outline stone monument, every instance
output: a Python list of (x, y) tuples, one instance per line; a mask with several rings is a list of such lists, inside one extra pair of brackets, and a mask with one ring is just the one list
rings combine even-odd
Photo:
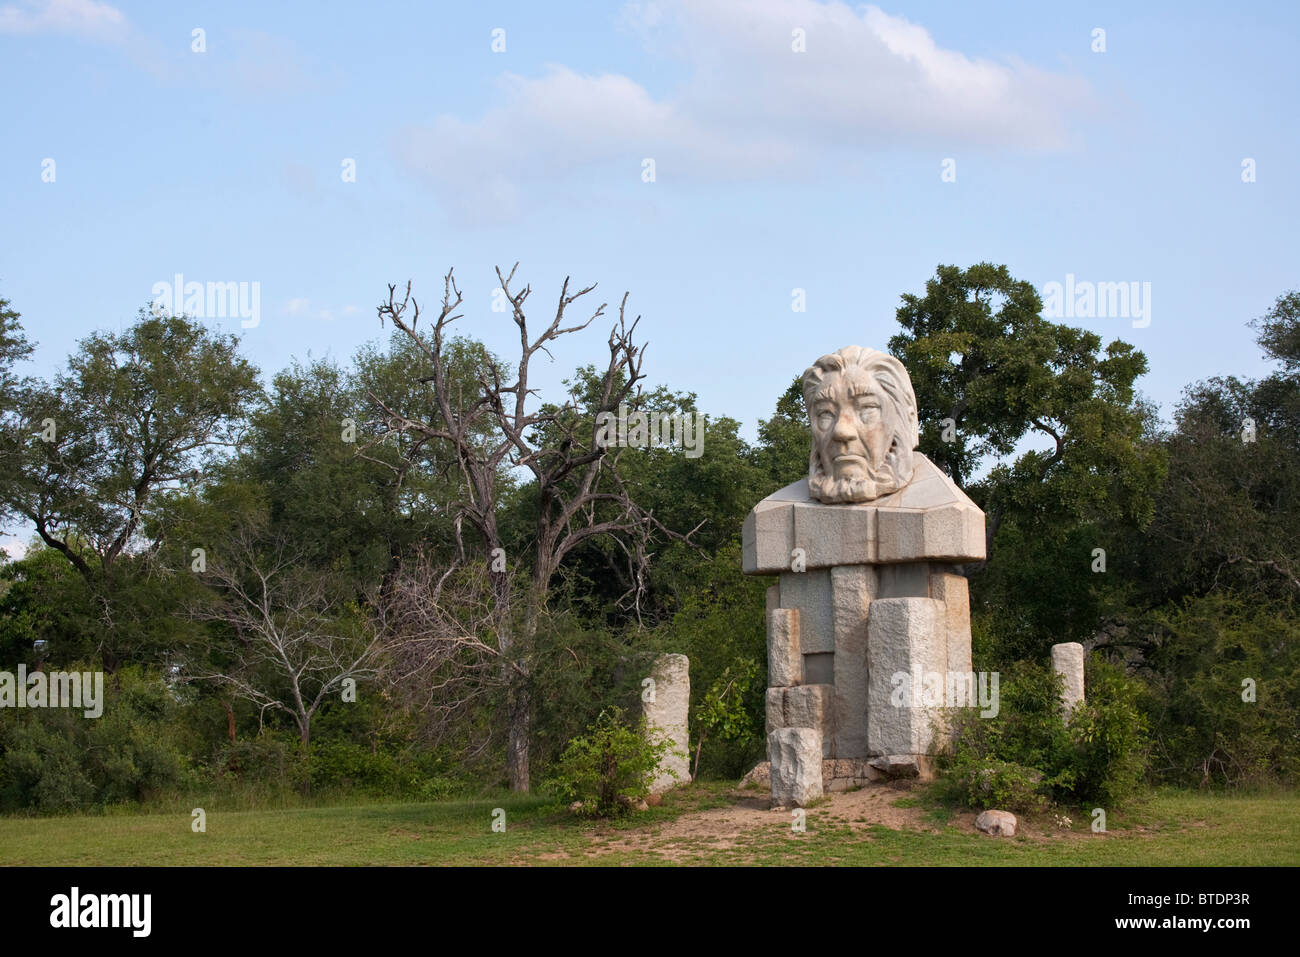
[(690, 695), (689, 658), (681, 654), (664, 654), (655, 659), (652, 671), (654, 693), (648, 696), (643, 693), (642, 710), (650, 733), (658, 740), (667, 739), (671, 744), (670, 749), (661, 757), (650, 788), (650, 794), (660, 794), (676, 786), (690, 781), (688, 723)]
[[(748, 574), (779, 576), (767, 593), (769, 684), (766, 703), (771, 785), (791, 773), (782, 765), (794, 760), (806, 766), (811, 755), (793, 755), (793, 742), (821, 741), (823, 789), (837, 790), (889, 776), (930, 777), (934, 730), (944, 705), (974, 703), (967, 581), (954, 566), (985, 558), (984, 513), (938, 468), (918, 452), (918, 407), (908, 374), (899, 360), (876, 350), (850, 346), (816, 360), (801, 380), (812, 438), (809, 476), (765, 498), (747, 515), (743, 531), (743, 571)], [(814, 728), (816, 736), (774, 736), (787, 728)]]

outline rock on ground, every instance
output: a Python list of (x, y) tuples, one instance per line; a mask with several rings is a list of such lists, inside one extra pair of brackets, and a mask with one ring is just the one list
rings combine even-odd
[(976, 817), (975, 826), (979, 831), (994, 836), (1014, 836), (1016, 832), (1017, 822), (1015, 815), (1009, 812), (998, 810), (985, 810)]
[(776, 807), (805, 807), (823, 796), (822, 767), (822, 734), (815, 728), (781, 728), (768, 735), (768, 747), (772, 804)]

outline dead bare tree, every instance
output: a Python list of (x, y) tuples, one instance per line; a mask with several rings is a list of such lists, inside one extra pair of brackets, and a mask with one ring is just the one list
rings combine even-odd
[(464, 299), (450, 270), (445, 276), (441, 309), (423, 334), (419, 327), (421, 313), (408, 281), (402, 300), (390, 284), (388, 301), (378, 307), (379, 318), (408, 335), (428, 359), (436, 415), (423, 419), (401, 414), (383, 395), (369, 395), (390, 430), (412, 433), (449, 443), (462, 478), (463, 498), (454, 504), (458, 549), (453, 565), (468, 560), (460, 531), (464, 520), (476, 530), (487, 553), (479, 557), (489, 565), (504, 555), (497, 514), (499, 477), (513, 469), (527, 469), (536, 487), (537, 504), (530, 578), (515, 607), (511, 576), (503, 572), (492, 575), (500, 675), (507, 689), (507, 774), (513, 790), (528, 790), (531, 707), (529, 692), (530, 654), (551, 581), (568, 553), (596, 536), (615, 536), (633, 565), (643, 565), (650, 557), (645, 545), (655, 533), (682, 540), (690, 538), (667, 528), (634, 501), (618, 472), (619, 450), (598, 443), (597, 416), (639, 396), (645, 346), (632, 340), (640, 316), (627, 323), (625, 293), (607, 341), (608, 357), (590, 400), (571, 395), (563, 404), (529, 408), (535, 391), (528, 386), (531, 360), (562, 336), (581, 331), (606, 314), (604, 302), (585, 320), (565, 327), (565, 311), (596, 288), (592, 285), (571, 293), (569, 277), (564, 280), (552, 321), (537, 335), (530, 333), (524, 308), (532, 287), (512, 291), (517, 262), (507, 275), (495, 270), (519, 333), (519, 353), (511, 376), (489, 358), (472, 397), (452, 389), (444, 351), (445, 335)]
[(329, 696), (341, 694), (347, 682), (374, 677), (384, 644), (370, 621), (342, 614), (342, 601), (348, 594), (325, 569), (314, 568), (290, 550), (282, 539), (266, 543), (255, 526), (237, 528), (215, 554), (204, 575), (215, 593), (188, 609), (192, 620), (215, 622), (227, 627), (233, 634), (226, 665), (191, 664), (187, 677), (216, 683), (259, 708), (259, 730), (267, 711), (284, 711), (295, 720), (304, 749), (309, 743), (312, 719)]
[[(373, 607), (374, 622), (385, 647), (384, 666), (385, 694), (391, 693), (402, 705), (422, 715), (425, 736), (435, 745), (442, 745), (459, 731), (464, 719), (475, 707), (486, 706), (503, 687), (503, 655), (497, 640), (500, 611), (493, 599), (494, 588), (488, 565), (482, 562), (448, 566), (423, 551), (407, 558)], [(490, 738), (481, 736), (462, 752), (469, 758), (481, 756), (490, 743)]]

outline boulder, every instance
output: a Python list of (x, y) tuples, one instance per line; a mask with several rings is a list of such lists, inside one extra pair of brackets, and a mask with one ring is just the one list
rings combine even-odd
[(998, 810), (985, 810), (978, 815), (975, 821), (976, 829), (991, 836), (1014, 836), (1016, 832), (1017, 822), (1015, 815), (1009, 812)]
[(805, 807), (823, 796), (822, 767), (822, 734), (815, 728), (781, 728), (768, 735), (768, 748), (772, 805), (776, 807)]

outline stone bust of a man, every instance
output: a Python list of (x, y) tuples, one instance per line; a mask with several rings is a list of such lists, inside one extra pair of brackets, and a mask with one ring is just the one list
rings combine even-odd
[(802, 386), (812, 437), (808, 486), (811, 497), (827, 505), (868, 502), (906, 487), (913, 475), (913, 451), (919, 443), (917, 405), (909, 377), (900, 360), (874, 349), (850, 346), (819, 358), (803, 375)]

